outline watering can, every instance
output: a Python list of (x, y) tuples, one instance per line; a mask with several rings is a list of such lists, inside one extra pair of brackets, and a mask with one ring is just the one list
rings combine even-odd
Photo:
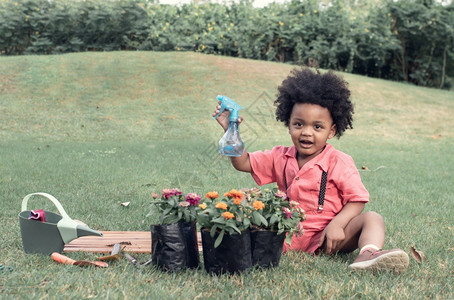
[[(63, 252), (64, 245), (77, 238), (83, 236), (93, 235), (98, 236), (104, 236), (101, 232), (89, 228), (78, 223), (70, 218), (65, 211), (63, 207), (57, 199), (51, 195), (46, 193), (33, 193), (24, 197), (22, 201), (22, 207), (19, 216), (22, 239), (24, 252), (29, 253), (33, 253), (50, 254), (54, 252)], [(43, 196), (53, 202), (60, 214), (53, 213), (45, 210), (46, 221), (42, 222), (35, 220), (29, 219), (31, 211), (27, 209), (28, 200), (35, 195)]]

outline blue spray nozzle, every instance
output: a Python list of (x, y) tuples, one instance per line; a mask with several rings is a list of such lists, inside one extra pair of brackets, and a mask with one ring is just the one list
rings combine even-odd
[(213, 118), (215, 119), (225, 110), (229, 110), (230, 112), (229, 122), (235, 122), (238, 120), (239, 116), (239, 110), (244, 108), (239, 105), (233, 100), (226, 96), (220, 95), (219, 94), (216, 98), (221, 102), (221, 107), (219, 113)]

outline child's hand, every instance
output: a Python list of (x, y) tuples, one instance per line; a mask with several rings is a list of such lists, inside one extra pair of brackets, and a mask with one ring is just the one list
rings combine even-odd
[(324, 251), (328, 254), (334, 254), (339, 250), (341, 245), (345, 238), (345, 236), (344, 229), (340, 226), (333, 222), (331, 222), (324, 230), (321, 235), (319, 243), (319, 247), (320, 247), (325, 243)]
[[(224, 130), (225, 131), (227, 131), (229, 124), (230, 111), (226, 110), (224, 110), (216, 119), (221, 126)], [(218, 105), (217, 105), (215, 110), (213, 114), (213, 117), (218, 114), (221, 108), (220, 101), (218, 101)], [(241, 123), (243, 119), (241, 116), (239, 116), (238, 121), (238, 123)]]

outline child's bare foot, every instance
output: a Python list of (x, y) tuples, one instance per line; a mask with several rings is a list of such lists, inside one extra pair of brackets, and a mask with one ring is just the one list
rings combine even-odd
[(398, 272), (402, 272), (406, 270), (409, 264), (409, 259), (408, 255), (404, 251), (400, 249), (384, 250), (380, 250), (376, 251), (372, 249), (368, 249), (356, 257), (354, 261), (349, 267), (354, 270), (386, 270)]

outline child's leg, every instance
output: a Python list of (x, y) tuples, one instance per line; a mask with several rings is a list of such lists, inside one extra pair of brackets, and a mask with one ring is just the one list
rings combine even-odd
[(358, 248), (360, 249), (360, 253), (353, 263), (349, 268), (356, 269), (387, 270), (403, 271), (408, 267), (409, 261), (408, 255), (402, 249), (395, 249), (383, 251), (381, 250), (384, 244), (385, 231), (385, 227), (383, 219), (380, 215), (374, 212), (365, 212), (351, 220), (344, 230), (345, 236), (345, 241), (340, 245), (339, 252), (351, 252)]
[(385, 225), (382, 216), (374, 212), (365, 212), (352, 219), (347, 225), (344, 230), (345, 236), (344, 242), (340, 246), (338, 252), (351, 252), (358, 248), (361, 249), (364, 247), (369, 245), (376, 250), (380, 249), (384, 246), (385, 230)]

